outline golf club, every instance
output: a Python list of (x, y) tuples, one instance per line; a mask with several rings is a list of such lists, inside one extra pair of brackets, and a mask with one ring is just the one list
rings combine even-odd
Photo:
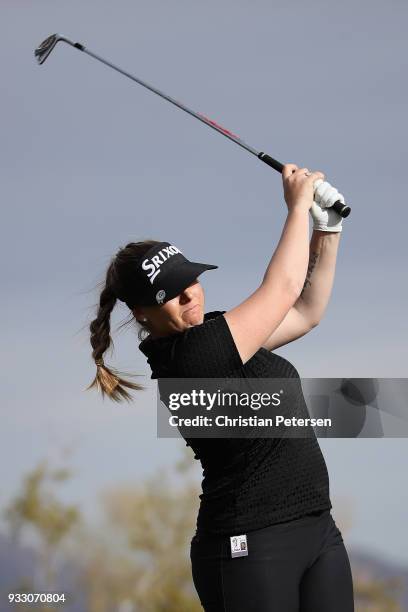
[[(281, 173), (283, 168), (283, 164), (265, 153), (256, 150), (231, 132), (205, 116), (190, 109), (178, 101), (152, 86), (92, 52), (79, 42), (75, 43), (64, 37), (57, 34), (53, 34), (44, 40), (34, 52), (36, 59), (40, 65), (44, 63), (55, 47), (58, 42), (64, 42), (87, 54), (97, 60), (134, 81), (165, 99), (196, 118), (228, 138), (257, 157), (272, 168)], [(331, 206), (341, 217), (345, 218), (351, 213), (351, 208), (339, 200)]]

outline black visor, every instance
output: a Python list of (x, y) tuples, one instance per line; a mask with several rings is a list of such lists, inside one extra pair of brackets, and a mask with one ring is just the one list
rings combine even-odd
[(118, 297), (127, 304), (130, 309), (136, 306), (147, 306), (164, 304), (178, 295), (191, 284), (204, 271), (218, 268), (218, 266), (192, 262), (186, 259), (180, 250), (175, 246), (167, 242), (161, 242), (147, 251), (126, 283), (126, 288), (122, 295)]

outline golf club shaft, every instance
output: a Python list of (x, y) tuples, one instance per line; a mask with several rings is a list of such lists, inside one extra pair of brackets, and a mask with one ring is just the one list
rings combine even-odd
[[(240, 146), (277, 171), (282, 173), (283, 168), (283, 164), (262, 151), (258, 151), (254, 148), (246, 143), (240, 138), (214, 121), (201, 114), (194, 111), (178, 101), (151, 85), (89, 50), (85, 46), (80, 43), (74, 43), (62, 36), (60, 40), (67, 43), (107, 66), (111, 68), (161, 97), (220, 133)], [(339, 200), (333, 204), (332, 208), (343, 217), (347, 217), (351, 211), (350, 207), (346, 205)]]
[(82, 48), (85, 53), (101, 62), (146, 88), (188, 113), (197, 119), (221, 133), (251, 153), (257, 156), (259, 153), (252, 147), (247, 144), (238, 137), (213, 121), (187, 107), (183, 104), (151, 85), (119, 67), (115, 65), (96, 54), (90, 51), (86, 48)]

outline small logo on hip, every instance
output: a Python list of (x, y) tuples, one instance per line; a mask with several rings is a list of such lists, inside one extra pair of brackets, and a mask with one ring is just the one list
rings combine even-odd
[(231, 554), (232, 559), (235, 557), (248, 556), (247, 537), (246, 535), (241, 535), (237, 536), (230, 536)]

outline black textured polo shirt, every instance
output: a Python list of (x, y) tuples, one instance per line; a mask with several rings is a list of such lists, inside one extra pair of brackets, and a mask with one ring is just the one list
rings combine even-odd
[[(295, 519), (305, 515), (332, 508), (329, 493), (329, 480), (325, 461), (313, 429), (308, 437), (300, 438), (186, 438), (186, 444), (192, 448), (195, 459), (200, 460), (203, 470), (202, 491), (197, 521), (197, 534), (232, 535)], [(148, 337), (140, 343), (139, 348), (147, 356), (152, 372), (151, 379), (166, 378), (299, 378), (298, 372), (289, 361), (261, 347), (244, 365), (241, 359), (228, 325), (222, 311), (205, 313), (204, 323), (189, 328), (183, 332), (155, 339)], [(309, 416), (299, 380), (299, 393), (293, 411), (295, 415)]]

